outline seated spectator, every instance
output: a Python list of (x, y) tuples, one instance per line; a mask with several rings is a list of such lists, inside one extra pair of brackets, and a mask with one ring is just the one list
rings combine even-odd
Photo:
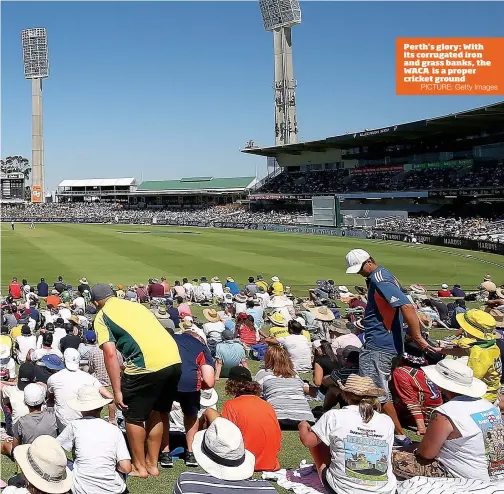
[[(149, 294), (147, 289), (143, 283), (140, 283), (137, 288), (136, 290), (137, 300), (141, 303), (148, 303), (150, 299)], [(164, 288), (163, 290), (163, 295), (164, 293)]]
[[(261, 390), (260, 385), (253, 381), (249, 370), (241, 365), (230, 369), (229, 379), (226, 384), (226, 393), (233, 398), (224, 403), (221, 416), (235, 424), (240, 430), (244, 440), (245, 448), (253, 453), (256, 459), (255, 466), (255, 471), (274, 471), (280, 468), (278, 456), (281, 449), (282, 435), (274, 409), (265, 401), (260, 398)], [(210, 423), (219, 416), (218, 412), (210, 410), (205, 413), (207, 419)]]
[(173, 488), (173, 494), (182, 494), (186, 493), (197, 494), (226, 494), (232, 492), (240, 492), (254, 494), (264, 493), (275, 494), (276, 490), (270, 483), (262, 480), (250, 480), (254, 473), (255, 461), (254, 455), (245, 449), (243, 438), (239, 428), (228, 420), (218, 416), (208, 428), (197, 433), (194, 440), (194, 454), (200, 466), (206, 473), (183, 472), (178, 478)]
[(230, 292), (232, 295), (236, 295), (240, 293), (240, 289), (238, 285), (234, 280), (233, 278), (229, 277), (228, 277), (226, 281), (225, 287), (229, 288)]
[(166, 302), (167, 312), (171, 320), (173, 321), (175, 328), (179, 327), (181, 318), (179, 312), (177, 308), (173, 307), (173, 302), (170, 300), (166, 300)]
[(79, 369), (80, 359), (80, 354), (75, 348), (68, 348), (64, 353), (64, 362), (65, 368), (50, 376), (47, 382), (47, 391), (50, 398), (54, 400), (54, 408), (60, 433), (73, 420), (81, 418), (80, 412), (68, 406), (68, 401), (74, 399), (77, 395), (81, 387), (87, 385), (96, 387), (104, 398), (109, 399), (113, 397), (111, 393), (96, 379), (87, 373)]
[(244, 288), (245, 294), (246, 292), (249, 297), (251, 297), (255, 296), (258, 290), (258, 287), (254, 280), (254, 276), (253, 278), (252, 276), (248, 278), (248, 283)]
[(240, 342), (235, 339), (235, 331), (226, 328), (222, 333), (222, 342), (217, 343), (215, 361), (215, 379), (217, 380), (221, 377), (225, 378), (229, 377), (229, 373), (231, 369), (237, 366), (247, 367), (246, 355), (244, 346)]
[(65, 323), (64, 328), (67, 335), (60, 340), (60, 349), (63, 354), (65, 353), (66, 349), (71, 348), (78, 350), (78, 349), (82, 342), (80, 336), (76, 335), (74, 331), (74, 326), (70, 323)]
[(90, 286), (87, 279), (87, 278), (84, 277), (79, 280), (79, 284), (77, 288), (78, 292), (82, 295), (87, 290), (89, 293), (91, 290)]
[(216, 310), (211, 308), (212, 309), (204, 309), (203, 314), (207, 321), (203, 326), (203, 330), (208, 340), (212, 340), (217, 343), (222, 341), (222, 333), (225, 328), (224, 324), (221, 320)]
[(202, 276), (200, 280), (200, 286), (204, 300), (209, 301), (213, 300), (212, 299), (211, 286), (210, 284), (205, 276)]
[[(41, 360), (43, 356), (51, 354), (57, 355), (58, 357), (63, 358), (63, 354), (59, 349), (53, 348), (53, 342), (54, 336), (52, 332), (45, 332), (39, 337), (41, 340), (41, 347), (33, 351), (31, 355), (31, 361), (37, 361)], [(38, 347), (38, 341), (37, 344)]]
[(271, 284), (268, 289), (271, 295), (276, 296), (282, 296), (284, 293), (284, 287), (277, 275), (271, 278)]
[(441, 285), (441, 289), (437, 292), (438, 297), (451, 297), (452, 295), (451, 291), (450, 291), (448, 286), (445, 282)]
[(36, 336), (32, 334), (29, 326), (26, 324), (22, 326), (21, 335), (16, 337), (14, 341), (14, 354), (17, 361), (20, 365), (26, 361), (27, 355), (30, 351), (36, 349)]
[(339, 351), (337, 350), (342, 350), (348, 346), (352, 346), (358, 348), (362, 347), (362, 344), (359, 338), (349, 329), (350, 323), (342, 319), (335, 319), (328, 327), (331, 345), (334, 353)]
[(296, 372), (309, 372), (312, 368), (312, 360), (311, 345), (303, 335), (302, 333), (303, 329), (302, 325), (296, 320), (290, 320), (288, 324), (288, 336), (273, 338), (266, 338), (266, 342), (270, 344), (281, 344), (286, 349), (290, 359)]
[(315, 420), (305, 395), (309, 392), (309, 386), (303, 382), (294, 370), (293, 365), (286, 350), (279, 345), (269, 345), (265, 357), (265, 369), (259, 371), (253, 379), (260, 384), (263, 398), (274, 408), (281, 428), (290, 429), (297, 426), (303, 420), (313, 423)]
[(37, 285), (37, 293), (39, 297), (43, 297), (44, 298), (48, 297), (49, 293), (49, 287), (44, 278), (41, 278), (39, 283)]
[(55, 308), (59, 306), (62, 302), (60, 296), (59, 298), (59, 293), (56, 289), (52, 289), (51, 293), (52, 294), (47, 297), (46, 302), (47, 306), (51, 305)]
[(254, 324), (257, 330), (261, 330), (264, 323), (264, 309), (261, 307), (259, 299), (254, 299), (250, 300), (247, 300), (246, 305), (246, 314), (253, 317)]
[(149, 283), (147, 289), (150, 298), (164, 298), (164, 285), (160, 284), (158, 279), (151, 279), (153, 280), (149, 280)]
[(460, 285), (459, 284), (455, 284), (452, 289), (451, 292), (451, 296), (454, 297), (465, 297), (465, 292), (462, 290)]
[(37, 383), (32, 383), (27, 385), (24, 391), (24, 404), (28, 407), (29, 413), (20, 418), (13, 427), (14, 447), (20, 444), (27, 444), (31, 443), (38, 437), (42, 435), (47, 435), (55, 438), (58, 434), (57, 425), (53, 409), (46, 409), (42, 410), (42, 406), (46, 403), (46, 388)]
[(483, 398), (487, 390), (485, 383), (474, 377), (472, 370), (466, 365), (456, 360), (445, 359), (434, 365), (422, 368), (428, 379), (438, 386), (449, 401), (435, 409), (423, 440), (414, 452), (396, 452), (393, 457), (394, 473), (401, 479), (407, 479), (414, 476), (433, 477), (453, 477), (489, 481), (494, 473), (500, 473), (501, 452), (504, 445), (503, 432), (504, 426), (500, 412), (494, 405)]
[(246, 307), (247, 297), (244, 293), (239, 293), (234, 297), (235, 299), (235, 310), (236, 314), (238, 314), (246, 311)]
[(89, 370), (89, 355), (92, 350), (96, 345), (97, 338), (95, 330), (89, 330), (84, 333), (84, 340), (79, 344), (78, 351), (80, 355), (80, 368), (86, 372), (90, 371)]
[(179, 314), (180, 317), (182, 318), (186, 316), (192, 316), (192, 312), (191, 308), (188, 303), (184, 302), (184, 298), (180, 296), (177, 296), (176, 301), (177, 299), (177, 307)]
[(39, 360), (35, 361), (35, 369), (36, 381), (47, 385), (47, 382), (50, 377), (57, 372), (65, 368), (62, 357), (61, 358), (54, 353), (50, 353), (52, 354), (45, 355)]
[(87, 494), (95, 492), (118, 494), (128, 492), (123, 476), (131, 473), (132, 468), (130, 455), (124, 438), (120, 429), (99, 418), (102, 408), (113, 400), (103, 398), (96, 387), (84, 385), (78, 391), (74, 398), (70, 398), (67, 402), (67, 406), (83, 417), (71, 421), (62, 433), (56, 439), (67, 452), (74, 452), (72, 494)]
[[(196, 333), (186, 330), (183, 334), (176, 334), (174, 338), (179, 350), (182, 362), (182, 371), (178, 387), (178, 398), (184, 417), (184, 423), (186, 432), (187, 448), (185, 459), (186, 466), (198, 466), (193, 454), (192, 442), (198, 429), (198, 412), (200, 408), (201, 388), (213, 388), (215, 383), (215, 364), (208, 348)], [(167, 450), (161, 453), (160, 461), (161, 465), (172, 463), (169, 451)]]
[(427, 365), (427, 361), (422, 352), (415, 346), (411, 344), (406, 344), (405, 351), (402, 356), (398, 367), (392, 371), (392, 379), (391, 388), (395, 407), (402, 425), (416, 425), (416, 430), (418, 435), (424, 435), (432, 412), (437, 407), (443, 404), (441, 392), (426, 376), (421, 367)]
[(324, 378), (329, 377), (334, 370), (339, 368), (339, 363), (337, 357), (333, 351), (331, 344), (325, 340), (317, 340), (312, 343), (315, 351), (313, 367), (313, 384), (318, 387), (318, 395), (317, 397), (319, 401), (324, 401), (328, 387), (323, 384)]
[(16, 364), (14, 360), (11, 356), (11, 348), (6, 344), (0, 344), (0, 383), (14, 383), (16, 379)]
[(328, 493), (348, 494), (365, 493), (378, 489), (382, 493), (392, 494), (396, 492), (397, 483), (392, 468), (391, 458), (394, 441), (394, 424), (388, 416), (380, 413), (380, 403), (377, 397), (384, 394), (384, 390), (377, 388), (371, 378), (352, 374), (345, 384), (340, 383), (346, 402), (350, 405), (340, 409), (327, 411), (313, 427), (307, 422), (299, 423), (299, 433), (302, 444), (309, 448), (321, 480)]
[(244, 347), (248, 350), (254, 345), (258, 342), (258, 332), (255, 326), (253, 321), (250, 320), (248, 316), (245, 312), (242, 312), (237, 315), (235, 323), (235, 328), (236, 334), (239, 338)]
[(219, 278), (220, 277), (213, 277), (211, 280), (211, 290), (214, 300), (218, 302), (222, 301), (224, 299), (224, 295), (223, 286)]
[(155, 316), (159, 323), (173, 336), (175, 329), (175, 325), (168, 313), (166, 307), (160, 306), (154, 313)]
[(193, 287), (192, 283), (189, 282), (188, 278), (183, 278), (182, 282), (182, 286), (184, 289), (186, 293), (186, 300), (191, 301), (193, 300)]
[(164, 287), (164, 293), (165, 297), (170, 297), (171, 295), (171, 288), (170, 284), (167, 280), (166, 277), (163, 276), (162, 275), (160, 284)]
[(63, 449), (55, 438), (45, 435), (40, 435), (33, 443), (20, 445), (15, 448), (13, 454), (16, 462), (20, 469), (25, 480), (25, 488), (18, 488), (14, 486), (10, 486), (4, 489), (3, 494), (21, 494), (25, 493), (48, 494), (65, 494), (69, 492), (72, 487), (73, 473), (67, 468), (67, 459)]

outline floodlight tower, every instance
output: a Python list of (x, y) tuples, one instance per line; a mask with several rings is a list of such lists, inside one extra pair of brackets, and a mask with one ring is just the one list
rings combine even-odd
[(46, 28), (32, 28), (22, 30), (22, 43), (24, 70), (24, 75), (26, 79), (31, 79), (32, 83), (32, 179), (31, 198), (32, 202), (45, 202), (44, 171), (43, 123), (42, 100), (42, 79), (49, 77), (48, 50)]
[(297, 83), (294, 78), (292, 48), (291, 27), (301, 23), (301, 13), (299, 0), (259, 0), (264, 26), (267, 31), (273, 31), (274, 41), (275, 70), (274, 75), (275, 121), (275, 145), (298, 143), (298, 129), (296, 115), (296, 104), (295, 91)]

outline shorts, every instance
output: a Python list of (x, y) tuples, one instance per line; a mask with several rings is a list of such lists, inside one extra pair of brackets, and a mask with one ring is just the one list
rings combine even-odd
[(184, 416), (197, 417), (200, 409), (200, 401), (201, 391), (194, 391), (192, 392), (178, 392), (177, 396), (177, 400), (180, 404)]
[(163, 412), (167, 413), (171, 410), (172, 404), (177, 397), (177, 388), (181, 373), (181, 364), (176, 364), (155, 372), (138, 374), (123, 374), (121, 380), (121, 391), (123, 395), (123, 401), (129, 408), (123, 411), (125, 419), (130, 422), (145, 422), (152, 411)]
[(360, 352), (359, 361), (359, 375), (369, 377), (372, 379), (376, 386), (384, 390), (385, 394), (379, 398), (381, 404), (393, 401), (389, 388), (389, 383), (393, 367), (397, 361), (397, 355), (386, 353), (382, 351), (376, 350), (365, 349)]

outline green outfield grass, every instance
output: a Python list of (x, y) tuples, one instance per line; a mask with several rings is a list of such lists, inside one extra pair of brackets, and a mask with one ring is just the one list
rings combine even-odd
[[(42, 276), (50, 283), (60, 274), (66, 282), (76, 285), (79, 278), (86, 276), (91, 284), (98, 282), (128, 283), (144, 282), (151, 277), (165, 276), (172, 282), (183, 277), (219, 276), (222, 280), (231, 275), (238, 283), (244, 283), (250, 275), (261, 273), (267, 278), (277, 274), (285, 284), (291, 284), (295, 295), (304, 296), (317, 279), (334, 279), (336, 283), (348, 285), (363, 284), (361, 276), (345, 274), (345, 255), (351, 248), (364, 248), (394, 273), (404, 285), (412, 283), (434, 284), (458, 282), (467, 287), (473, 287), (480, 282), (484, 274), (489, 273), (497, 280), (503, 280), (502, 256), (426, 246), (411, 246), (401, 243), (385, 243), (356, 239), (249, 231), (188, 228), (110, 225), (37, 225), (35, 230), (30, 230), (26, 224), (17, 224), (14, 232), (10, 232), (10, 225), (2, 225), (2, 294), (14, 275), (35, 285)], [(173, 469), (162, 470), (160, 478), (151, 478), (147, 480), (128, 479), (128, 487), (132, 493), (147, 492), (158, 494), (171, 492), (172, 486), (179, 473), (185, 469), (180, 460)], [(308, 450), (301, 445), (297, 432), (284, 432), (280, 460), (283, 468), (297, 467), (301, 460), (310, 458)], [(2, 479), (7, 480), (14, 472), (15, 466), (9, 459), (1, 457)], [(224, 399), (224, 379), (215, 386), (220, 396), (219, 409)], [(137, 232), (154, 232), (154, 234), (125, 234), (120, 231)], [(252, 373), (258, 370), (259, 362), (251, 362)], [(200, 317), (202, 311), (197, 307), (194, 312)], [(432, 337), (442, 337), (440, 332)]]

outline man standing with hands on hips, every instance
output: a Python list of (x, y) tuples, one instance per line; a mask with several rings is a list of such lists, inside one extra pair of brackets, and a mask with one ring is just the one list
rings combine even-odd
[(404, 351), (404, 342), (403, 321), (407, 323), (409, 336), (422, 351), (428, 350), (436, 352), (438, 349), (431, 347), (427, 341), (421, 336), (420, 324), (415, 307), (403, 292), (399, 282), (392, 273), (376, 263), (369, 253), (361, 249), (353, 249), (346, 256), (347, 274), (359, 274), (366, 279), (368, 290), (367, 298), (368, 302), (365, 311), (363, 322), (365, 334), (365, 344), (359, 359), (359, 375), (372, 378), (376, 386), (386, 391), (385, 395), (380, 398), (383, 410), (393, 421), (395, 426), (395, 444), (399, 446), (406, 446), (412, 442), (405, 436), (394, 407), (389, 389), (389, 382), (392, 370), (398, 359)]
[[(162, 446), (162, 440), (166, 441), (163, 447), (167, 446), (169, 426), (168, 414), (177, 395), (177, 388), (181, 373), (181, 359), (176, 342), (158, 321), (153, 313), (142, 305), (117, 298), (109, 285), (101, 283), (94, 286), (91, 291), (92, 299), (99, 310), (94, 321), (99, 346), (103, 349), (105, 364), (113, 390), (115, 403), (123, 412), (126, 423), (126, 430), (133, 460), (131, 475), (143, 478), (150, 476), (159, 476), (158, 459)], [(122, 376), (116, 349), (123, 355), (126, 365)]]

